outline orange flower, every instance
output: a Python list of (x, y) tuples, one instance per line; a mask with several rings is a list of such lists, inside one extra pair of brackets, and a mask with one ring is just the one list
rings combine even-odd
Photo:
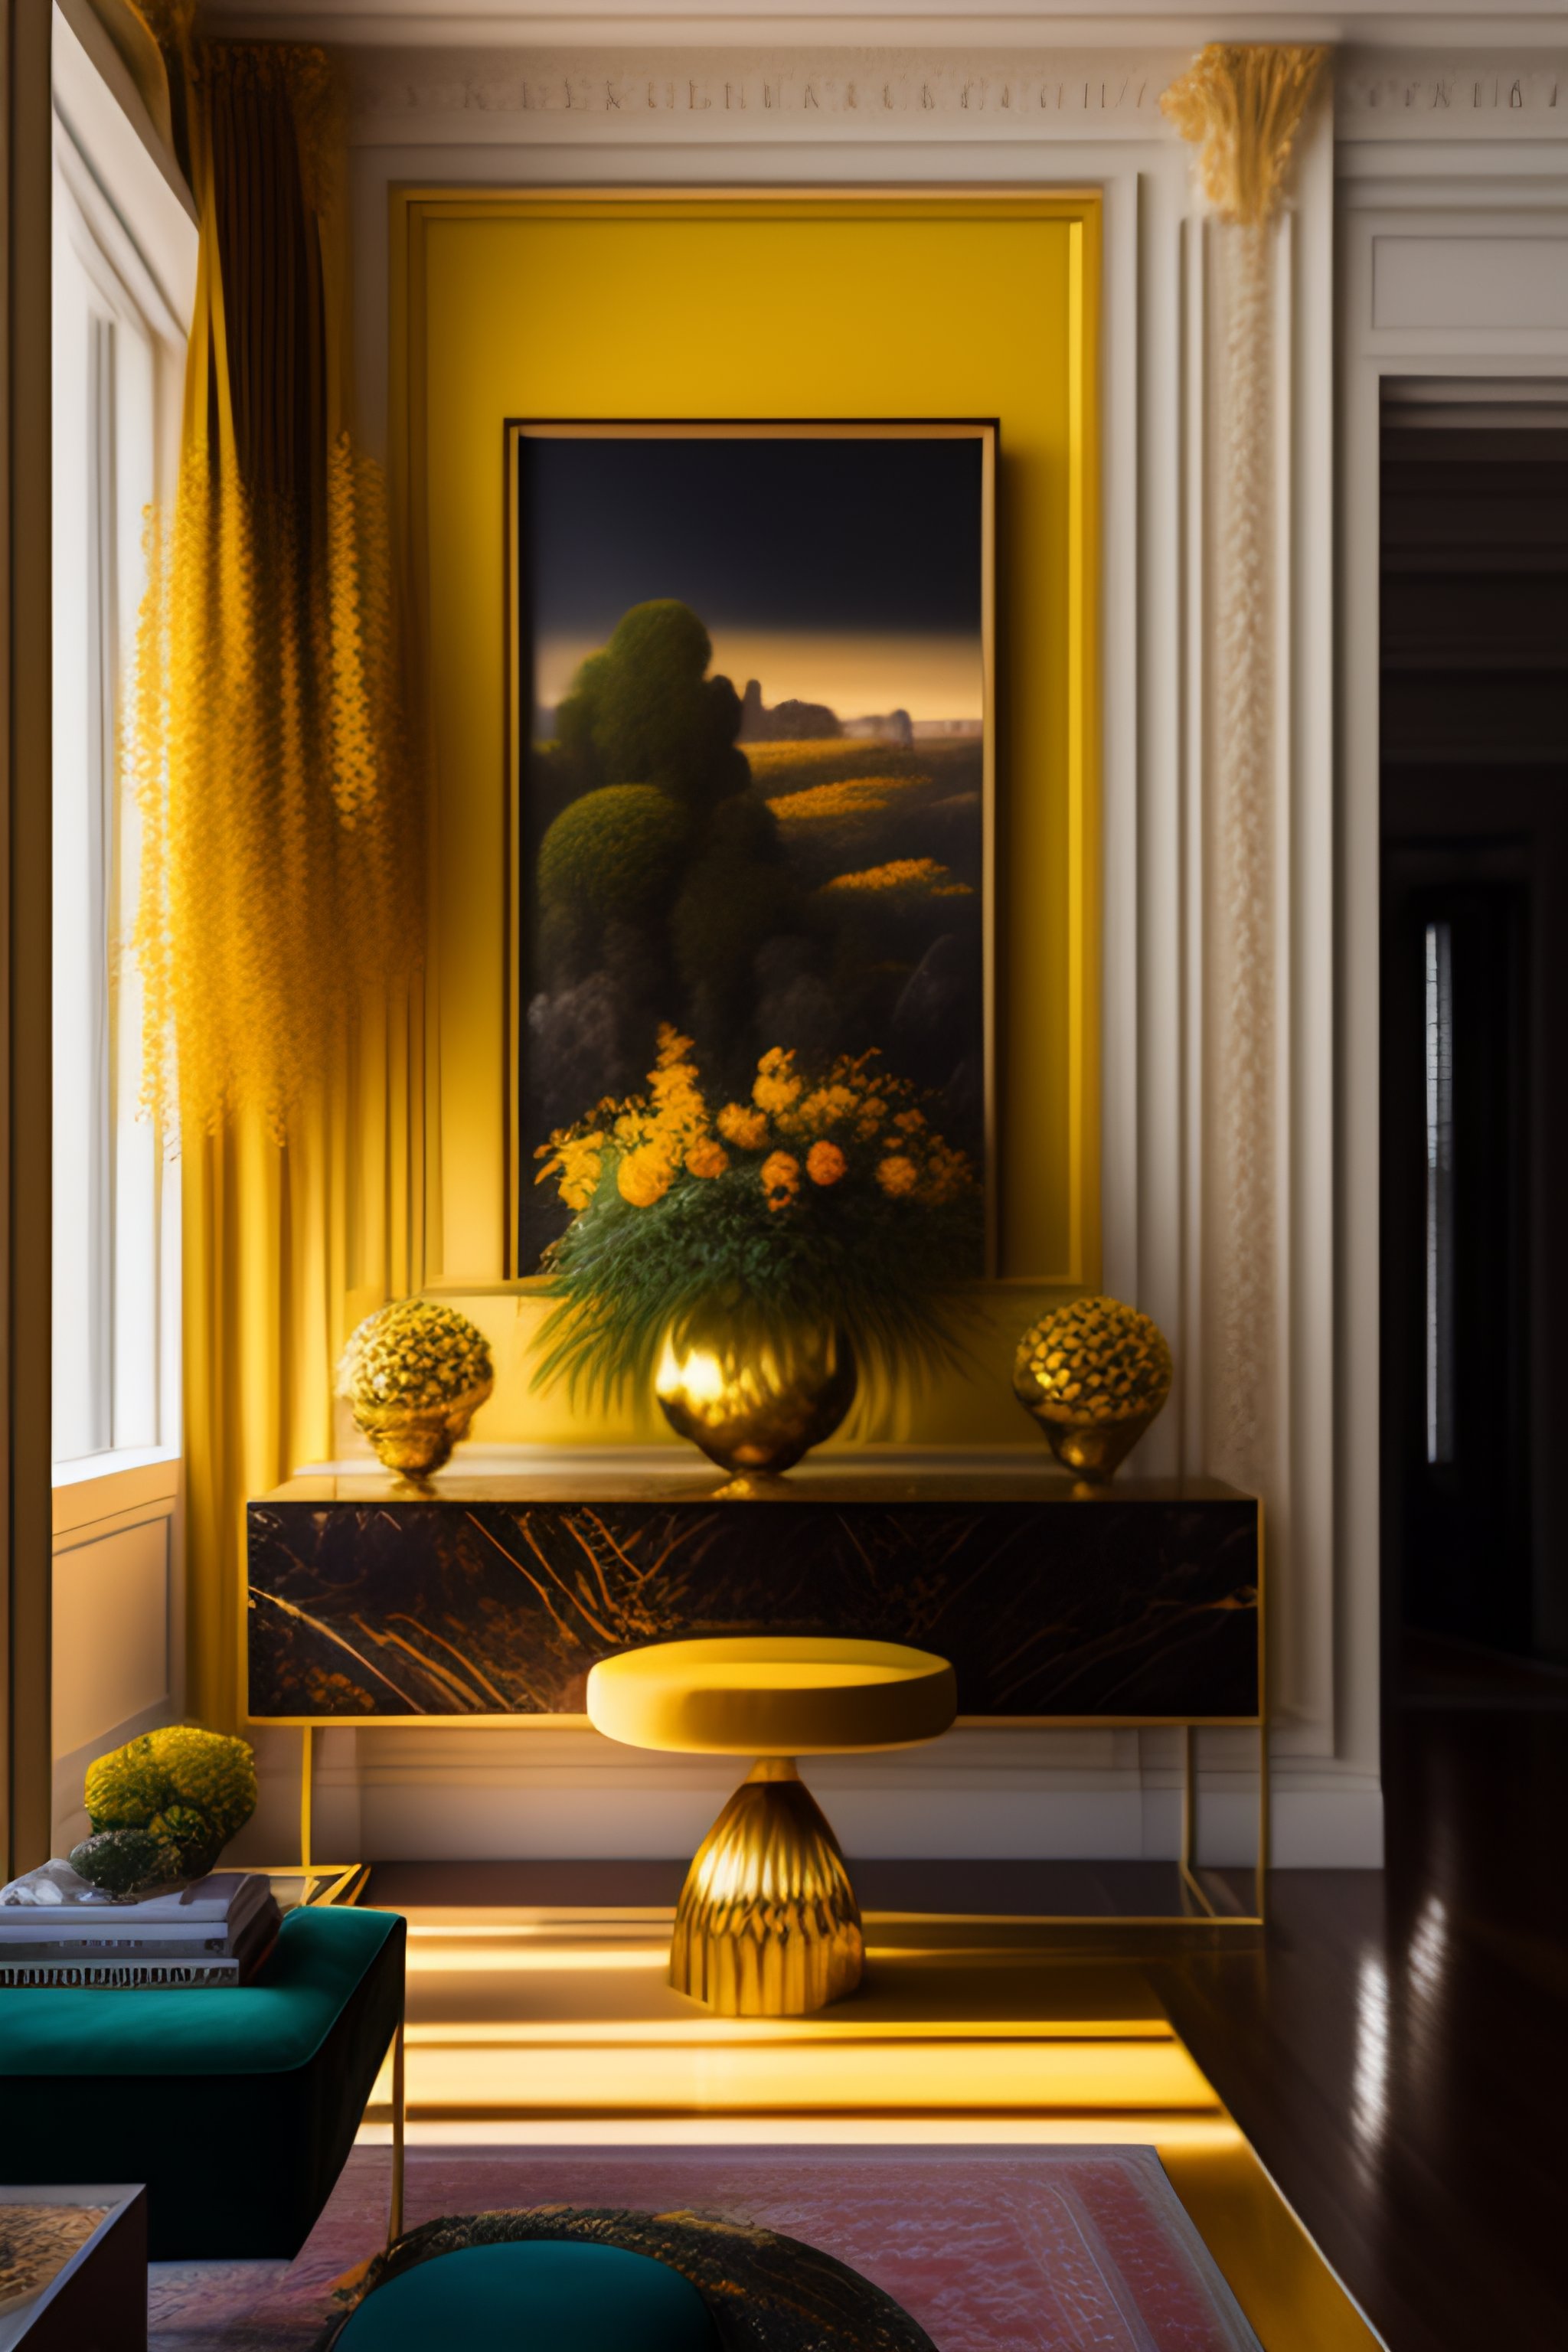
[(751, 1150), (761, 1150), (768, 1139), (768, 1121), (763, 1111), (732, 1101), (721, 1110), (716, 1122), (721, 1135), (740, 1148)]
[(879, 1163), (876, 1172), (877, 1180), (883, 1191), (891, 1198), (902, 1197), (913, 1191), (918, 1181), (918, 1171), (913, 1161), (902, 1154), (895, 1154), (885, 1158)]
[(777, 1211), (786, 1206), (795, 1199), (799, 1188), (800, 1164), (795, 1157), (783, 1151), (773, 1151), (763, 1164), (759, 1174), (771, 1210)]
[(794, 1050), (773, 1047), (764, 1054), (759, 1064), (759, 1074), (752, 1087), (752, 1101), (765, 1112), (788, 1111), (803, 1092), (804, 1081), (793, 1073)]
[(814, 1183), (825, 1187), (838, 1181), (847, 1171), (847, 1163), (842, 1150), (835, 1144), (826, 1140), (819, 1140), (812, 1146), (806, 1159), (806, 1172)]
[(688, 1172), (695, 1178), (712, 1179), (723, 1174), (730, 1165), (729, 1155), (714, 1138), (703, 1138), (687, 1152), (684, 1164)]
[(644, 1146), (626, 1154), (620, 1162), (616, 1175), (617, 1187), (623, 1198), (632, 1206), (641, 1208), (655, 1205), (669, 1189), (674, 1171), (667, 1153), (657, 1146)]
[(973, 1181), (968, 1161), (964, 1154), (939, 1141), (933, 1145), (927, 1164), (921, 1196), (940, 1205), (956, 1199), (971, 1187)]

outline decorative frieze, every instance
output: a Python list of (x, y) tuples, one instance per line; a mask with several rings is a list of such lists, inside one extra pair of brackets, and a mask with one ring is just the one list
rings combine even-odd
[(1568, 52), (1350, 52), (1342, 54), (1336, 67), (1336, 135), (1340, 140), (1421, 142), (1559, 139), (1568, 136)]
[[(1174, 136), (1158, 110), (1161, 93), (1190, 66), (1191, 52), (1182, 47), (1029, 50), (804, 47), (644, 47), (438, 48), (415, 46), (351, 51), (356, 144), (561, 142), (854, 140), (1077, 140)], [(1552, 140), (1568, 134), (1568, 51), (1342, 51), (1336, 62), (1336, 136), (1344, 141)]]
[(414, 142), (584, 137), (758, 139), (829, 136), (1098, 137), (1107, 134), (1163, 135), (1159, 95), (1187, 60), (1182, 50), (1044, 53), (1023, 58), (998, 52), (649, 50), (646, 53), (514, 49), (479, 53), (403, 49), (357, 53), (352, 61), (355, 142), (379, 144), (390, 135)]

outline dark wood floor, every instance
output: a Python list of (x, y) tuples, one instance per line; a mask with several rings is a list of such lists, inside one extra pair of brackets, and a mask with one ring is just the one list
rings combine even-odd
[[(1471, 1661), (1432, 1653), (1385, 1712), (1386, 1872), (1277, 1872), (1270, 1876), (1269, 1925), (1260, 1948), (1146, 1964), (1179, 2031), (1295, 2210), (1392, 2352), (1558, 2352), (1568, 2347), (1568, 2260), (1564, 2249), (1568, 2074), (1568, 1677)], [(1031, 1912), (1079, 1907), (1136, 1908), (1144, 1893), (1137, 1865), (855, 1863), (857, 1883), (867, 1907)], [(384, 1865), (374, 1874), (372, 1902), (673, 1903), (684, 1868), (676, 1861)]]
[(1392, 2352), (1562, 2352), (1568, 2340), (1563, 2210), (1568, 2172), (1563, 2126), (1568, 2081), (1568, 1683), (1510, 1670), (1492, 1679), (1456, 1662), (1426, 1674), (1385, 1715), (1386, 1872), (1275, 1873), (1265, 1948), (1236, 1958), (1201, 1956), (1153, 1971), (1170, 2015), (1276, 2180)]

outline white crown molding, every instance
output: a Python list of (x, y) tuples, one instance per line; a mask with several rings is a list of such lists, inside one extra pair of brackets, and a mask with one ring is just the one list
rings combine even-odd
[(1003, 45), (1135, 47), (1157, 43), (1194, 48), (1214, 39), (1358, 42), (1390, 47), (1547, 42), (1568, 47), (1561, 0), (1517, 0), (1505, 11), (1464, 0), (1428, 0), (1413, 6), (1367, 5), (1367, 0), (1313, 9), (1275, 0), (1195, 6), (1193, 0), (1145, 0), (1140, 8), (1056, 12), (1031, 5), (978, 7), (952, 0), (860, 0), (852, 11), (834, 8), (829, 0), (794, 9), (777, 0), (687, 0), (673, 9), (656, 0), (467, 0), (467, 5), (443, 5), (443, 0), (206, 0), (203, 21), (216, 33), (250, 37), (309, 37), (357, 45), (616, 47), (628, 42), (666, 47), (736, 43), (808, 47), (905, 42), (937, 47)]
[(1398, 52), (1352, 50), (1338, 61), (1335, 83), (1336, 137), (1341, 141), (1418, 142), (1559, 140), (1568, 136), (1568, 57), (1559, 50), (1488, 47)]
[(813, 52), (724, 49), (595, 51), (583, 49), (484, 50), (384, 49), (355, 54), (352, 83), (354, 143), (515, 140), (537, 136), (755, 140), (810, 137), (1095, 138), (1116, 132), (1175, 139), (1159, 110), (1160, 94), (1186, 66), (1186, 53), (1172, 49), (967, 53), (834, 48)]
[[(1171, 47), (1009, 48), (658, 47), (395, 47), (355, 50), (352, 66), (355, 144), (605, 141), (697, 140), (764, 144), (784, 140), (1083, 140), (1127, 136), (1175, 139), (1160, 112), (1160, 94), (1185, 68), (1187, 51)], [(1500, 48), (1344, 51), (1336, 63), (1335, 122), (1339, 141), (1436, 144), (1557, 141), (1568, 136), (1568, 55), (1541, 48)]]

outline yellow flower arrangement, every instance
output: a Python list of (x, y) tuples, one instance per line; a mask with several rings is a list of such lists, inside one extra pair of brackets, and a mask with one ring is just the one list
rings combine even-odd
[(950, 1355), (961, 1287), (981, 1269), (982, 1192), (969, 1157), (937, 1132), (917, 1087), (886, 1070), (876, 1052), (840, 1056), (826, 1068), (803, 1069), (796, 1048), (773, 1045), (759, 1057), (747, 1101), (705, 1088), (689, 1038), (665, 1024), (644, 1094), (601, 1104), (540, 1148), (538, 1182), (551, 1181), (574, 1220), (546, 1254), (545, 1270), (562, 1307), (546, 1326), (537, 1382), (562, 1372), (613, 1393), (628, 1379), (647, 1372), (671, 1322), (728, 1300), (733, 1318), (779, 1331), (816, 1318), (845, 1328), (868, 1366)]
[(761, 1167), (760, 1178), (770, 1211), (777, 1211), (789, 1205), (799, 1192), (800, 1163), (794, 1156), (781, 1150), (769, 1155)]
[(919, 1171), (913, 1160), (901, 1153), (883, 1158), (876, 1168), (876, 1178), (883, 1192), (892, 1198), (900, 1198), (913, 1192), (920, 1181)]
[(658, 1142), (641, 1145), (626, 1153), (618, 1165), (616, 1181), (622, 1198), (634, 1207), (651, 1207), (665, 1196), (673, 1180), (674, 1169), (668, 1152)]
[(773, 1048), (763, 1056), (752, 1088), (752, 1100), (765, 1113), (775, 1114), (789, 1110), (804, 1092), (804, 1081), (793, 1072), (794, 1050)]
[(894, 859), (878, 866), (837, 876), (823, 887), (826, 892), (935, 897), (973, 897), (972, 886), (954, 879), (949, 868), (931, 857)]
[(768, 1124), (766, 1113), (752, 1107), (732, 1102), (726, 1105), (718, 1114), (716, 1122), (720, 1134), (741, 1149), (756, 1151), (763, 1148), (768, 1139)]

